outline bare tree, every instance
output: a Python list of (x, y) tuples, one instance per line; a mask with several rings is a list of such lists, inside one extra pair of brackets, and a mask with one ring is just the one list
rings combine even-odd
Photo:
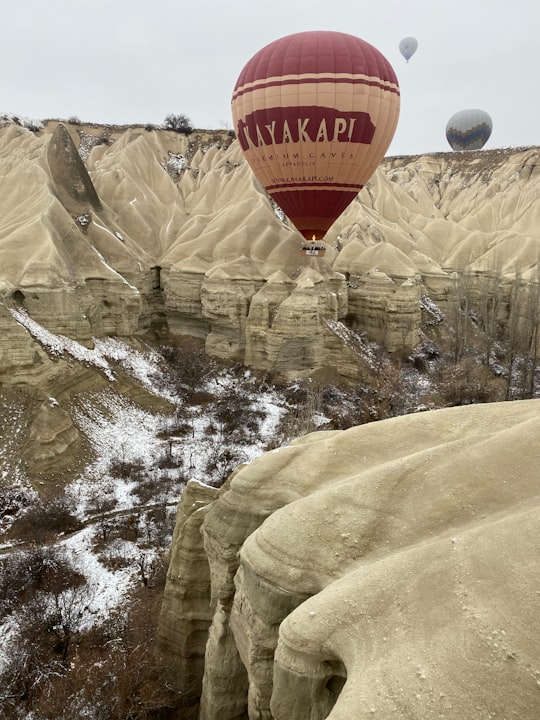
[(176, 132), (188, 135), (193, 131), (192, 123), (188, 116), (184, 114), (170, 114), (165, 117), (164, 124), (165, 129), (172, 130)]
[(88, 510), (95, 518), (97, 527), (101, 541), (106, 542), (111, 530), (110, 514), (116, 505), (116, 500), (111, 489), (105, 489), (101, 487), (95, 486), (88, 497)]
[(508, 357), (507, 363), (508, 367), (506, 399), (511, 400), (533, 397), (535, 393), (539, 343), (538, 326), (540, 319), (540, 282), (524, 281), (517, 272), (512, 285), (509, 319), (505, 341)]

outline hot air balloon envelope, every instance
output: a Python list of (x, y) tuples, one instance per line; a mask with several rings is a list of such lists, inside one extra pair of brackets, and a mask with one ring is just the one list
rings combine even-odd
[(492, 120), (488, 113), (482, 110), (476, 109), (467, 109), (456, 113), (449, 120), (446, 127), (446, 137), (453, 150), (477, 150), (482, 148), (490, 137), (492, 130)]
[(401, 53), (408, 63), (409, 60), (416, 51), (418, 46), (418, 41), (413, 37), (406, 37), (401, 40), (399, 45), (399, 49)]
[(257, 178), (307, 240), (321, 239), (331, 225), (356, 196), (375, 170), (391, 142), (399, 116), (399, 87), (392, 67), (380, 52), (365, 41), (348, 34), (326, 31), (311, 31), (287, 36), (265, 46), (246, 64), (237, 81), (232, 98), (232, 112), (236, 134), (248, 162)]

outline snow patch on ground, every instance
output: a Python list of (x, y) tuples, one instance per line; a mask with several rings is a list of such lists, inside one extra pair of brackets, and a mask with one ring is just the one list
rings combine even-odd
[(57, 335), (51, 332), (33, 320), (24, 310), (11, 308), (9, 311), (17, 322), (28, 330), (28, 331), (51, 355), (61, 357), (67, 353), (77, 360), (81, 362), (90, 364), (103, 371), (109, 380), (114, 380), (114, 375), (107, 361), (102, 357), (101, 353), (93, 349), (87, 348), (76, 341), (62, 335)]
[(137, 581), (137, 572), (136, 559), (139, 552), (134, 544), (126, 541), (122, 542), (122, 558), (134, 560), (125, 567), (112, 571), (105, 567), (98, 558), (94, 550), (94, 542), (95, 530), (91, 525), (59, 544), (65, 549), (67, 556), (73, 567), (84, 575), (87, 581), (81, 592), (84, 598), (84, 611), (81, 615), (77, 631), (83, 631), (88, 630), (94, 625), (104, 622), (112, 610), (119, 607), (126, 598), (130, 589)]
[[(174, 525), (174, 509), (189, 478), (206, 485), (216, 485), (231, 456), (237, 462), (250, 462), (263, 453), (275, 434), (287, 408), (282, 398), (270, 387), (261, 388), (247, 370), (242, 379), (225, 370), (201, 388), (216, 401), (236, 388), (248, 397), (247, 406), (257, 419), (256, 424), (240, 438), (230, 437), (212, 414), (210, 406), (191, 405), (176, 394), (168, 365), (155, 350), (136, 350), (125, 342), (111, 338), (95, 339), (90, 349), (65, 336), (54, 334), (34, 321), (24, 310), (10, 309), (12, 315), (51, 356), (70, 358), (94, 367), (110, 380), (108, 388), (83, 395), (74, 400), (69, 410), (74, 422), (91, 447), (92, 454), (85, 468), (66, 488), (66, 497), (71, 500), (72, 510), (85, 527), (65, 537), (59, 537), (54, 545), (86, 579), (86, 584), (67, 590), (60, 600), (66, 605), (80, 603), (79, 631), (104, 622), (112, 611), (128, 601), (131, 589), (143, 580), (141, 563), (149, 572), (163, 545), (168, 545)], [(20, 456), (16, 445), (24, 435), (23, 411), (14, 405), (10, 410), (6, 405), (4, 441), (0, 448), (0, 478), (9, 479), (9, 485), (28, 489), (23, 467), (11, 459)], [(167, 400), (172, 405), (170, 414), (147, 410), (119, 392), (115, 380), (120, 373), (127, 374), (154, 396)], [(106, 539), (99, 536), (104, 522), (125, 522), (129, 517), (138, 525), (132, 541), (112, 533)], [(10, 626), (17, 620), (12, 613), (0, 625), (0, 632), (5, 639), (4, 651), (9, 653)], [(166, 528), (151, 513), (159, 509)], [(162, 541), (152, 542), (159, 533)], [(141, 495), (141, 485), (147, 496)]]
[(68, 494), (76, 500), (77, 514), (82, 518), (86, 517), (92, 504), (91, 499), (99, 492), (103, 498), (109, 494), (114, 500), (115, 510), (127, 509), (137, 503), (132, 494), (136, 483), (128, 477), (124, 478), (115, 477), (110, 471), (115, 462), (125, 466), (136, 465), (149, 472), (164, 443), (156, 437), (165, 424), (164, 417), (144, 410), (127, 398), (118, 394), (110, 388), (87, 396), (85, 404), (74, 407), (72, 412), (74, 420), (79, 429), (89, 439), (97, 459), (88, 465), (82, 474), (68, 486)]

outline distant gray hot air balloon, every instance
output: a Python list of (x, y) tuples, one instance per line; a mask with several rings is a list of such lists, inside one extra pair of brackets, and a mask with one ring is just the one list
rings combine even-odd
[(406, 37), (401, 40), (399, 46), (399, 50), (406, 60), (408, 62), (417, 49), (418, 45), (418, 41), (413, 37)]
[(492, 119), (488, 113), (479, 109), (467, 109), (458, 112), (453, 115), (448, 122), (446, 128), (446, 137), (453, 150), (478, 150), (482, 148), (490, 137), (493, 128)]

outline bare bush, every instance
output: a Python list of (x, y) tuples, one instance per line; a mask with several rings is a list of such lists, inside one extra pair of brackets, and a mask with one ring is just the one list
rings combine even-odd
[[(34, 717), (43, 720), (71, 720), (84, 717), (90, 720), (165, 720), (179, 699), (172, 687), (167, 669), (159, 662), (153, 651), (161, 594), (155, 589), (150, 589), (150, 582), (131, 603), (129, 610), (119, 609), (110, 614), (106, 623), (85, 633), (69, 634), (71, 611), (78, 615), (77, 602), (67, 609), (59, 604), (63, 624), (54, 623), (50, 636), (42, 634), (44, 623), (34, 616), (27, 629), (12, 646), (11, 660), (0, 676), (0, 705), (2, 720), (18, 720), (22, 717)], [(67, 663), (62, 660), (67, 639)], [(77, 653), (69, 653), (76, 639)], [(46, 609), (45, 615), (50, 623), (51, 617)]]
[(124, 448), (120, 445), (119, 453), (116, 457), (112, 458), (109, 464), (109, 471), (112, 476), (123, 479), (129, 479), (136, 480), (144, 476), (145, 470), (144, 461), (140, 458), (129, 458)]
[(436, 389), (444, 404), (448, 406), (455, 406), (491, 402), (499, 401), (504, 399), (504, 381), (491, 373), (488, 367), (480, 363), (472, 357), (465, 357), (455, 364), (448, 363), (441, 366), (435, 378)]
[(20, 514), (13, 526), (13, 532), (16, 537), (28, 541), (40, 542), (55, 537), (60, 533), (66, 533), (73, 532), (80, 528), (81, 524), (74, 514), (70, 503), (65, 496), (61, 495), (47, 500), (39, 499)]
[(296, 384), (288, 389), (288, 412), (284, 415), (272, 441), (267, 449), (285, 444), (296, 438), (319, 429), (322, 405), (320, 392), (314, 388), (308, 388), (302, 384)]
[(218, 438), (209, 446), (206, 469), (210, 477), (209, 484), (217, 487), (221, 486), (238, 465), (246, 460), (245, 455), (237, 448), (225, 445)]
[(0, 606), (3, 610), (2, 614), (15, 611), (31, 598), (36, 591), (51, 592), (59, 592), (74, 586), (79, 586), (85, 582), (84, 576), (74, 569), (61, 549), (53, 546), (43, 545), (35, 545), (30, 548), (1, 557), (0, 562)]
[(206, 383), (214, 377), (217, 371), (217, 363), (205, 353), (204, 345), (192, 337), (174, 346), (165, 346), (161, 348), (161, 354), (169, 365), (172, 382), (177, 393), (188, 401), (192, 395), (203, 388)]
[(137, 542), (140, 534), (139, 521), (139, 517), (140, 513), (137, 511), (133, 511), (125, 515), (121, 515), (115, 518), (114, 525), (114, 536), (127, 541)]
[[(47, 705), (50, 697), (54, 695), (54, 687), (58, 680), (64, 676), (65, 670), (60, 659), (51, 657), (39, 642), (28, 642), (23, 639), (19, 639), (11, 644), (10, 660), (0, 673), (0, 708), (2, 720), (20, 720), (25, 717), (32, 717), (31, 712), (42, 702)], [(41, 716), (53, 720), (53, 716)]]
[(235, 383), (221, 394), (218, 400), (214, 403), (213, 414), (223, 434), (237, 442), (241, 441), (249, 432), (258, 428), (260, 422), (265, 416), (264, 412), (252, 406), (252, 397), (240, 384)]
[(110, 516), (117, 503), (111, 488), (105, 488), (96, 486), (92, 490), (88, 497), (88, 510), (95, 519), (97, 533), (102, 542), (106, 541), (109, 535), (111, 528), (111, 520)]
[(0, 526), (7, 525), (14, 520), (21, 511), (30, 504), (30, 497), (28, 492), (22, 488), (15, 486), (9, 486), (8, 483), (0, 485)]
[(158, 456), (156, 463), (157, 467), (161, 469), (177, 469), (183, 466), (183, 458), (181, 454), (177, 452), (177, 443), (175, 437), (170, 437), (167, 439), (166, 450)]
[(165, 129), (172, 130), (176, 132), (188, 135), (193, 131), (192, 123), (188, 116), (184, 114), (170, 114), (166, 116), (163, 124)]

